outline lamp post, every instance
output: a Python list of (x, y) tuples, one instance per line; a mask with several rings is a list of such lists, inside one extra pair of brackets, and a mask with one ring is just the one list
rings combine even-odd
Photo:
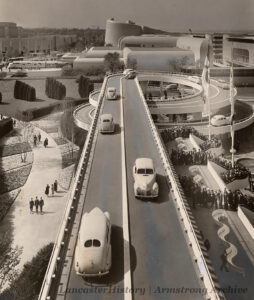
[(231, 150), (230, 148), (231, 156), (231, 162), (233, 169), (234, 167), (234, 155), (236, 152), (235, 148), (234, 147), (234, 117), (235, 113), (234, 100), (234, 93), (233, 76), (233, 64), (231, 61), (230, 76), (230, 93), (231, 111), (230, 121), (231, 129)]

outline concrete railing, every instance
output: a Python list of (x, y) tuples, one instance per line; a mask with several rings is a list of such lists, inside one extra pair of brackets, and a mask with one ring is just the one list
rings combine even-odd
[(252, 238), (253, 240), (254, 238), (254, 227), (246, 216), (241, 207), (242, 206), (238, 206), (238, 212), (237, 212), (239, 217), (241, 221), (245, 227), (247, 231), (248, 231)]
[(47, 300), (54, 299), (51, 297), (51, 293), (54, 293), (57, 287), (56, 280), (60, 274), (60, 266), (63, 262), (65, 256), (66, 246), (68, 243), (69, 235), (73, 220), (75, 216), (75, 208), (77, 204), (77, 197), (82, 186), (82, 179), (86, 171), (88, 159), (90, 154), (91, 149), (93, 140), (95, 134), (99, 116), (100, 110), (103, 100), (103, 96), (105, 92), (106, 83), (108, 79), (105, 78), (99, 97), (98, 103), (86, 140), (79, 162), (76, 173), (71, 192), (69, 200), (66, 207), (64, 215), (52, 253), (41, 289), (38, 300)]
[[(92, 92), (89, 94), (89, 102), (92, 106), (97, 107), (98, 103), (98, 95), (100, 94), (100, 90), (96, 90)], [(97, 99), (94, 98), (97, 96)]]
[(90, 103), (87, 103), (85, 104), (80, 105), (74, 110), (73, 115), (75, 124), (79, 127), (87, 131), (89, 130), (90, 126), (90, 124), (85, 123), (78, 119), (77, 116), (78, 112), (83, 109), (85, 109), (85, 108), (90, 106)]
[(184, 202), (184, 198), (183, 193), (181, 190), (180, 184), (176, 176), (173, 165), (171, 163), (164, 145), (156, 127), (153, 121), (148, 107), (143, 95), (143, 93), (137, 79), (135, 79), (139, 90), (140, 96), (143, 102), (146, 113), (153, 136), (156, 144), (166, 173), (168, 177), (169, 182), (172, 187), (171, 192), (175, 201), (176, 201), (181, 217), (181, 221), (182, 221), (189, 239), (189, 246), (191, 246), (194, 254), (198, 269), (200, 273), (200, 277), (203, 281), (208, 293), (209, 299), (213, 300), (217, 300), (221, 299), (222, 295), (217, 291), (209, 270), (204, 257), (197, 238), (186, 208)]
[(189, 133), (189, 139), (193, 147), (194, 148), (198, 151), (202, 149), (200, 147), (191, 133), (190, 135)]
[(223, 192), (224, 194), (225, 189), (228, 191), (227, 187), (223, 180), (221, 178), (217, 171), (215, 169), (213, 165), (213, 162), (212, 162), (208, 160), (207, 165), (208, 170), (209, 170), (213, 177), (219, 187), (222, 193)]

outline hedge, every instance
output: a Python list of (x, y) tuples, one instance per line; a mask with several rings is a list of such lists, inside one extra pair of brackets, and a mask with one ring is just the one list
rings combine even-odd
[(79, 83), (78, 88), (79, 94), (81, 98), (84, 98), (89, 96), (89, 93), (93, 91), (94, 89), (94, 84), (90, 82), (90, 80), (89, 78), (84, 76), (80, 76), (78, 82)]
[(0, 121), (0, 138), (7, 134), (8, 133), (13, 129), (13, 123), (12, 118), (7, 118)]
[(46, 82), (45, 91), (46, 95), (50, 98), (60, 100), (64, 99), (66, 96), (66, 88), (62, 83), (58, 81), (54, 78), (48, 77), (47, 79), (46, 77)]
[(0, 104), (2, 101), (2, 93), (0, 91)]
[(35, 88), (21, 81), (17, 80), (16, 80), (14, 88), (14, 98), (16, 99), (20, 99), (28, 101), (35, 101), (36, 99), (36, 92)]

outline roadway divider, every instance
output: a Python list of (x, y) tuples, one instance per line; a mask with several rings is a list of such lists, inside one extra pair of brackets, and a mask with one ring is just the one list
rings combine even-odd
[(65, 254), (67, 250), (67, 247), (70, 236), (71, 229), (75, 215), (75, 210), (77, 206), (78, 199), (82, 185), (83, 180), (88, 164), (89, 156), (90, 156), (94, 138), (96, 131), (100, 111), (102, 104), (108, 77), (105, 77), (100, 93), (98, 100), (99, 100), (96, 109), (85, 143), (79, 162), (73, 184), (71, 190), (70, 197), (66, 207), (65, 211), (58, 234), (50, 259), (38, 299), (39, 300), (50, 300), (54, 299), (54, 296), (58, 287), (58, 279), (60, 278), (62, 267), (64, 263)]
[(160, 136), (151, 116), (150, 112), (137, 78), (135, 80), (140, 94), (140, 98), (142, 99), (149, 122), (150, 127), (155, 141), (166, 173), (168, 177), (169, 183), (171, 187), (171, 191), (173, 198), (176, 203), (177, 210), (179, 211), (181, 220), (185, 229), (184, 230), (188, 237), (189, 241), (189, 245), (193, 251), (194, 256), (194, 260), (197, 265), (198, 270), (200, 274), (199, 277), (202, 280), (207, 292), (208, 299), (213, 300), (225, 299), (224, 295), (217, 284), (215, 284), (212, 277), (201, 249), (192, 224), (189, 214), (187, 210), (187, 205), (188, 205), (176, 173), (172, 164), (169, 158), (168, 152), (167, 152)]
[[(98, 103), (98, 99), (100, 92), (100, 90), (95, 90), (89, 94), (89, 102), (92, 106), (97, 107)], [(95, 101), (95, 97), (97, 96), (97, 98)]]

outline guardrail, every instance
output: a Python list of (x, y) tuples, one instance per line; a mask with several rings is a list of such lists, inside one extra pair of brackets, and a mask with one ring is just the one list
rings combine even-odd
[(96, 130), (99, 115), (101, 106), (103, 101), (103, 96), (105, 92), (105, 89), (108, 78), (105, 78), (99, 97), (98, 103), (86, 140), (79, 162), (75, 177), (73, 184), (71, 193), (70, 198), (67, 204), (61, 227), (60, 228), (58, 233), (57, 240), (54, 246), (52, 253), (44, 279), (38, 299), (39, 300), (49, 300), (53, 299), (51, 295), (55, 293), (56, 285), (56, 278), (61, 274), (59, 274), (65, 253), (67, 244), (69, 239), (69, 234), (75, 214), (75, 207), (77, 203), (77, 197), (82, 186), (82, 180), (86, 171), (87, 166), (88, 158), (90, 154), (92, 143)]
[(85, 103), (87, 104), (82, 104), (80, 105), (74, 110), (73, 115), (75, 124), (79, 127), (83, 129), (88, 131), (90, 127), (90, 124), (85, 123), (81, 121), (77, 118), (77, 113), (82, 109), (86, 107), (91, 106), (90, 103)]
[(222, 292), (217, 290), (212, 278), (204, 257), (198, 241), (184, 202), (184, 195), (179, 182), (173, 166), (170, 160), (167, 152), (163, 143), (156, 127), (153, 121), (148, 107), (143, 95), (143, 93), (136, 77), (136, 84), (137, 84), (141, 99), (142, 99), (149, 122), (150, 127), (155, 141), (157, 145), (162, 162), (170, 183), (172, 187), (171, 191), (174, 196), (174, 200), (177, 202), (179, 211), (181, 216), (181, 220), (185, 227), (185, 232), (187, 233), (189, 240), (189, 244), (192, 248), (199, 271), (201, 275), (200, 278), (203, 282), (207, 290), (207, 294), (210, 298), (208, 299), (215, 300), (224, 299), (224, 296)]
[(89, 95), (89, 102), (92, 106), (97, 107), (98, 103), (98, 100), (94, 100), (94, 96), (98, 94), (100, 94), (100, 90), (96, 90), (92, 91)]

